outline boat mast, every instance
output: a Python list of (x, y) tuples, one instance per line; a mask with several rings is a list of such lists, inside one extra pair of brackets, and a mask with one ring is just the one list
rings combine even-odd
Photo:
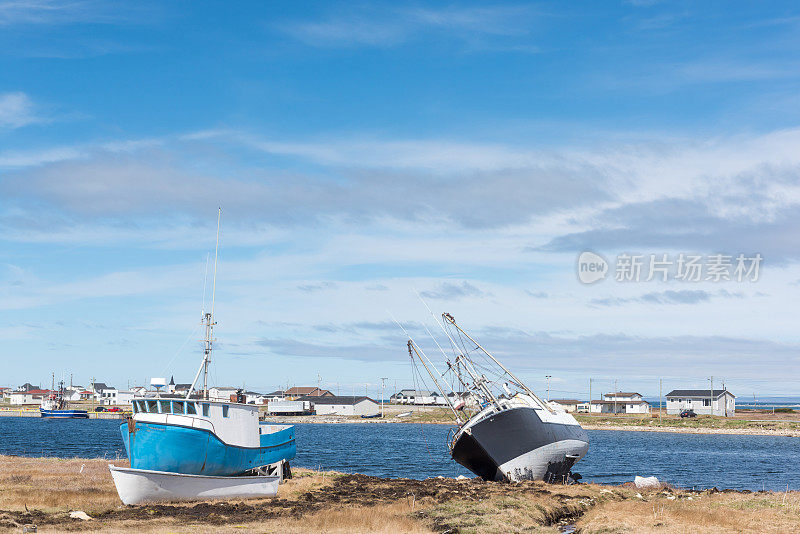
[(214, 320), (215, 298), (215, 291), (217, 271), (219, 242), (221, 214), (221, 208), (218, 208), (218, 214), (217, 229), (215, 251), (214, 272), (212, 284), (212, 298), (211, 311), (203, 313), (203, 324), (205, 327), (204, 352), (203, 361), (196, 375), (194, 380), (187, 393), (186, 398), (190, 398), (192, 392), (199, 378), (200, 373), (203, 372), (203, 398), (207, 400), (209, 398), (208, 391), (208, 368), (213, 348), (213, 327), (217, 324)]
[[(460, 327), (455, 321), (454, 317), (448, 313), (442, 314), (443, 319), (451, 324), (474, 344), (496, 364), (506, 372), (518, 386), (523, 387), (525, 391), (539, 403), (550, 411), (553, 410), (548, 406), (536, 395), (520, 380), (508, 369)], [(467, 370), (469, 372), (468, 367)]]
[(413, 340), (409, 339), (407, 344), (410, 357), (413, 359), (415, 353), (419, 360), (423, 365), (430, 376), (445, 399), (455, 416), (459, 425), (463, 423), (461, 416), (455, 408), (446, 392), (428, 366), (425, 361), (427, 358), (423, 353), (421, 354)]

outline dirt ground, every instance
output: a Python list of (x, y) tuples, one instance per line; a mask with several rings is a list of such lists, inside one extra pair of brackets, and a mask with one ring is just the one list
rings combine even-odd
[[(295, 477), (282, 485), (277, 498), (124, 506), (119, 502), (105, 460), (25, 458), (0, 456), (0, 532), (21, 532), (24, 525), (36, 524), (38, 532), (64, 532), (83, 531), (144, 534), (152, 532), (278, 532), (287, 533), (328, 532), (336, 533), (367, 532), (451, 533), (578, 532), (733, 532), (800, 532), (800, 497), (798, 493), (691, 491), (662, 488), (645, 492), (632, 487), (599, 486), (594, 484), (563, 486), (535, 482), (515, 483), (489, 483), (476, 479), (431, 478), (426, 480), (384, 479), (362, 475), (296, 470)], [(70, 518), (70, 511), (84, 511), (91, 520)]]

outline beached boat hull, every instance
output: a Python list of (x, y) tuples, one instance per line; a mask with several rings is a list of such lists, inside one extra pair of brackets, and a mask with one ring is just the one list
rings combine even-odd
[(562, 422), (543, 422), (534, 408), (518, 407), (492, 414), (461, 430), (455, 436), (451, 450), (453, 459), (485, 480), (544, 480), (548, 482), (561, 482), (566, 480), (574, 463), (585, 455), (588, 450), (588, 434), (577, 424), (566, 424)]
[(150, 502), (199, 500), (225, 498), (275, 497), (280, 481), (280, 476), (244, 476), (228, 477), (193, 475), (117, 467), (109, 464), (109, 468), (120, 498), (124, 504), (131, 505)]
[(120, 425), (120, 430), (132, 468), (137, 469), (209, 476), (234, 476), (259, 467), (293, 459), (297, 453), (293, 426), (277, 432), (260, 435), (260, 447), (245, 447), (227, 444), (211, 431), (203, 428), (131, 420)]
[(72, 419), (88, 419), (89, 417), (88, 412), (81, 410), (51, 410), (40, 408), (40, 413), (42, 418)]

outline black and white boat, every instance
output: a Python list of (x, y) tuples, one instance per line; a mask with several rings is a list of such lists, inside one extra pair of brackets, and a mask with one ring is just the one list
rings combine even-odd
[[(452, 410), (458, 426), (448, 437), (448, 446), (454, 460), (485, 480), (502, 481), (540, 480), (562, 483), (570, 481), (572, 465), (586, 454), (589, 445), (587, 433), (572, 416), (557, 406), (544, 402), (510, 371), (463, 330), (450, 314), (442, 314), (444, 324), (440, 324), (450, 342), (454, 357), (446, 356), (446, 370), (440, 373), (434, 364), (413, 340), (408, 341), (409, 355), (423, 365)], [(459, 393), (444, 390), (448, 382), (459, 384), (465, 391)]]

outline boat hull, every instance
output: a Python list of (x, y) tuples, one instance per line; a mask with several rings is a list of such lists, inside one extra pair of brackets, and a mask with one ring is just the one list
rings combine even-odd
[(117, 467), (109, 464), (109, 468), (120, 498), (124, 504), (131, 505), (150, 502), (200, 500), (222, 498), (274, 497), (277, 493), (280, 480), (280, 476), (242, 476), (230, 477), (192, 475)]
[(527, 407), (519, 407), (505, 410), (491, 415), (464, 429), (457, 434), (451, 449), (453, 459), (486, 480), (544, 480), (550, 482), (560, 482), (566, 480), (574, 463), (585, 455), (588, 449), (588, 434), (577, 424), (567, 424), (560, 422), (543, 422), (535, 410)]
[(67, 419), (88, 419), (89, 417), (88, 412), (81, 410), (51, 410), (40, 408), (40, 413), (42, 418)]
[(269, 434), (260, 435), (260, 447), (242, 447), (225, 443), (211, 431), (206, 429), (177, 425), (129, 420), (121, 425), (120, 429), (131, 464), (131, 468), (164, 472), (212, 476), (235, 476), (252, 469), (293, 459), (296, 453), (296, 447), (293, 427)]

